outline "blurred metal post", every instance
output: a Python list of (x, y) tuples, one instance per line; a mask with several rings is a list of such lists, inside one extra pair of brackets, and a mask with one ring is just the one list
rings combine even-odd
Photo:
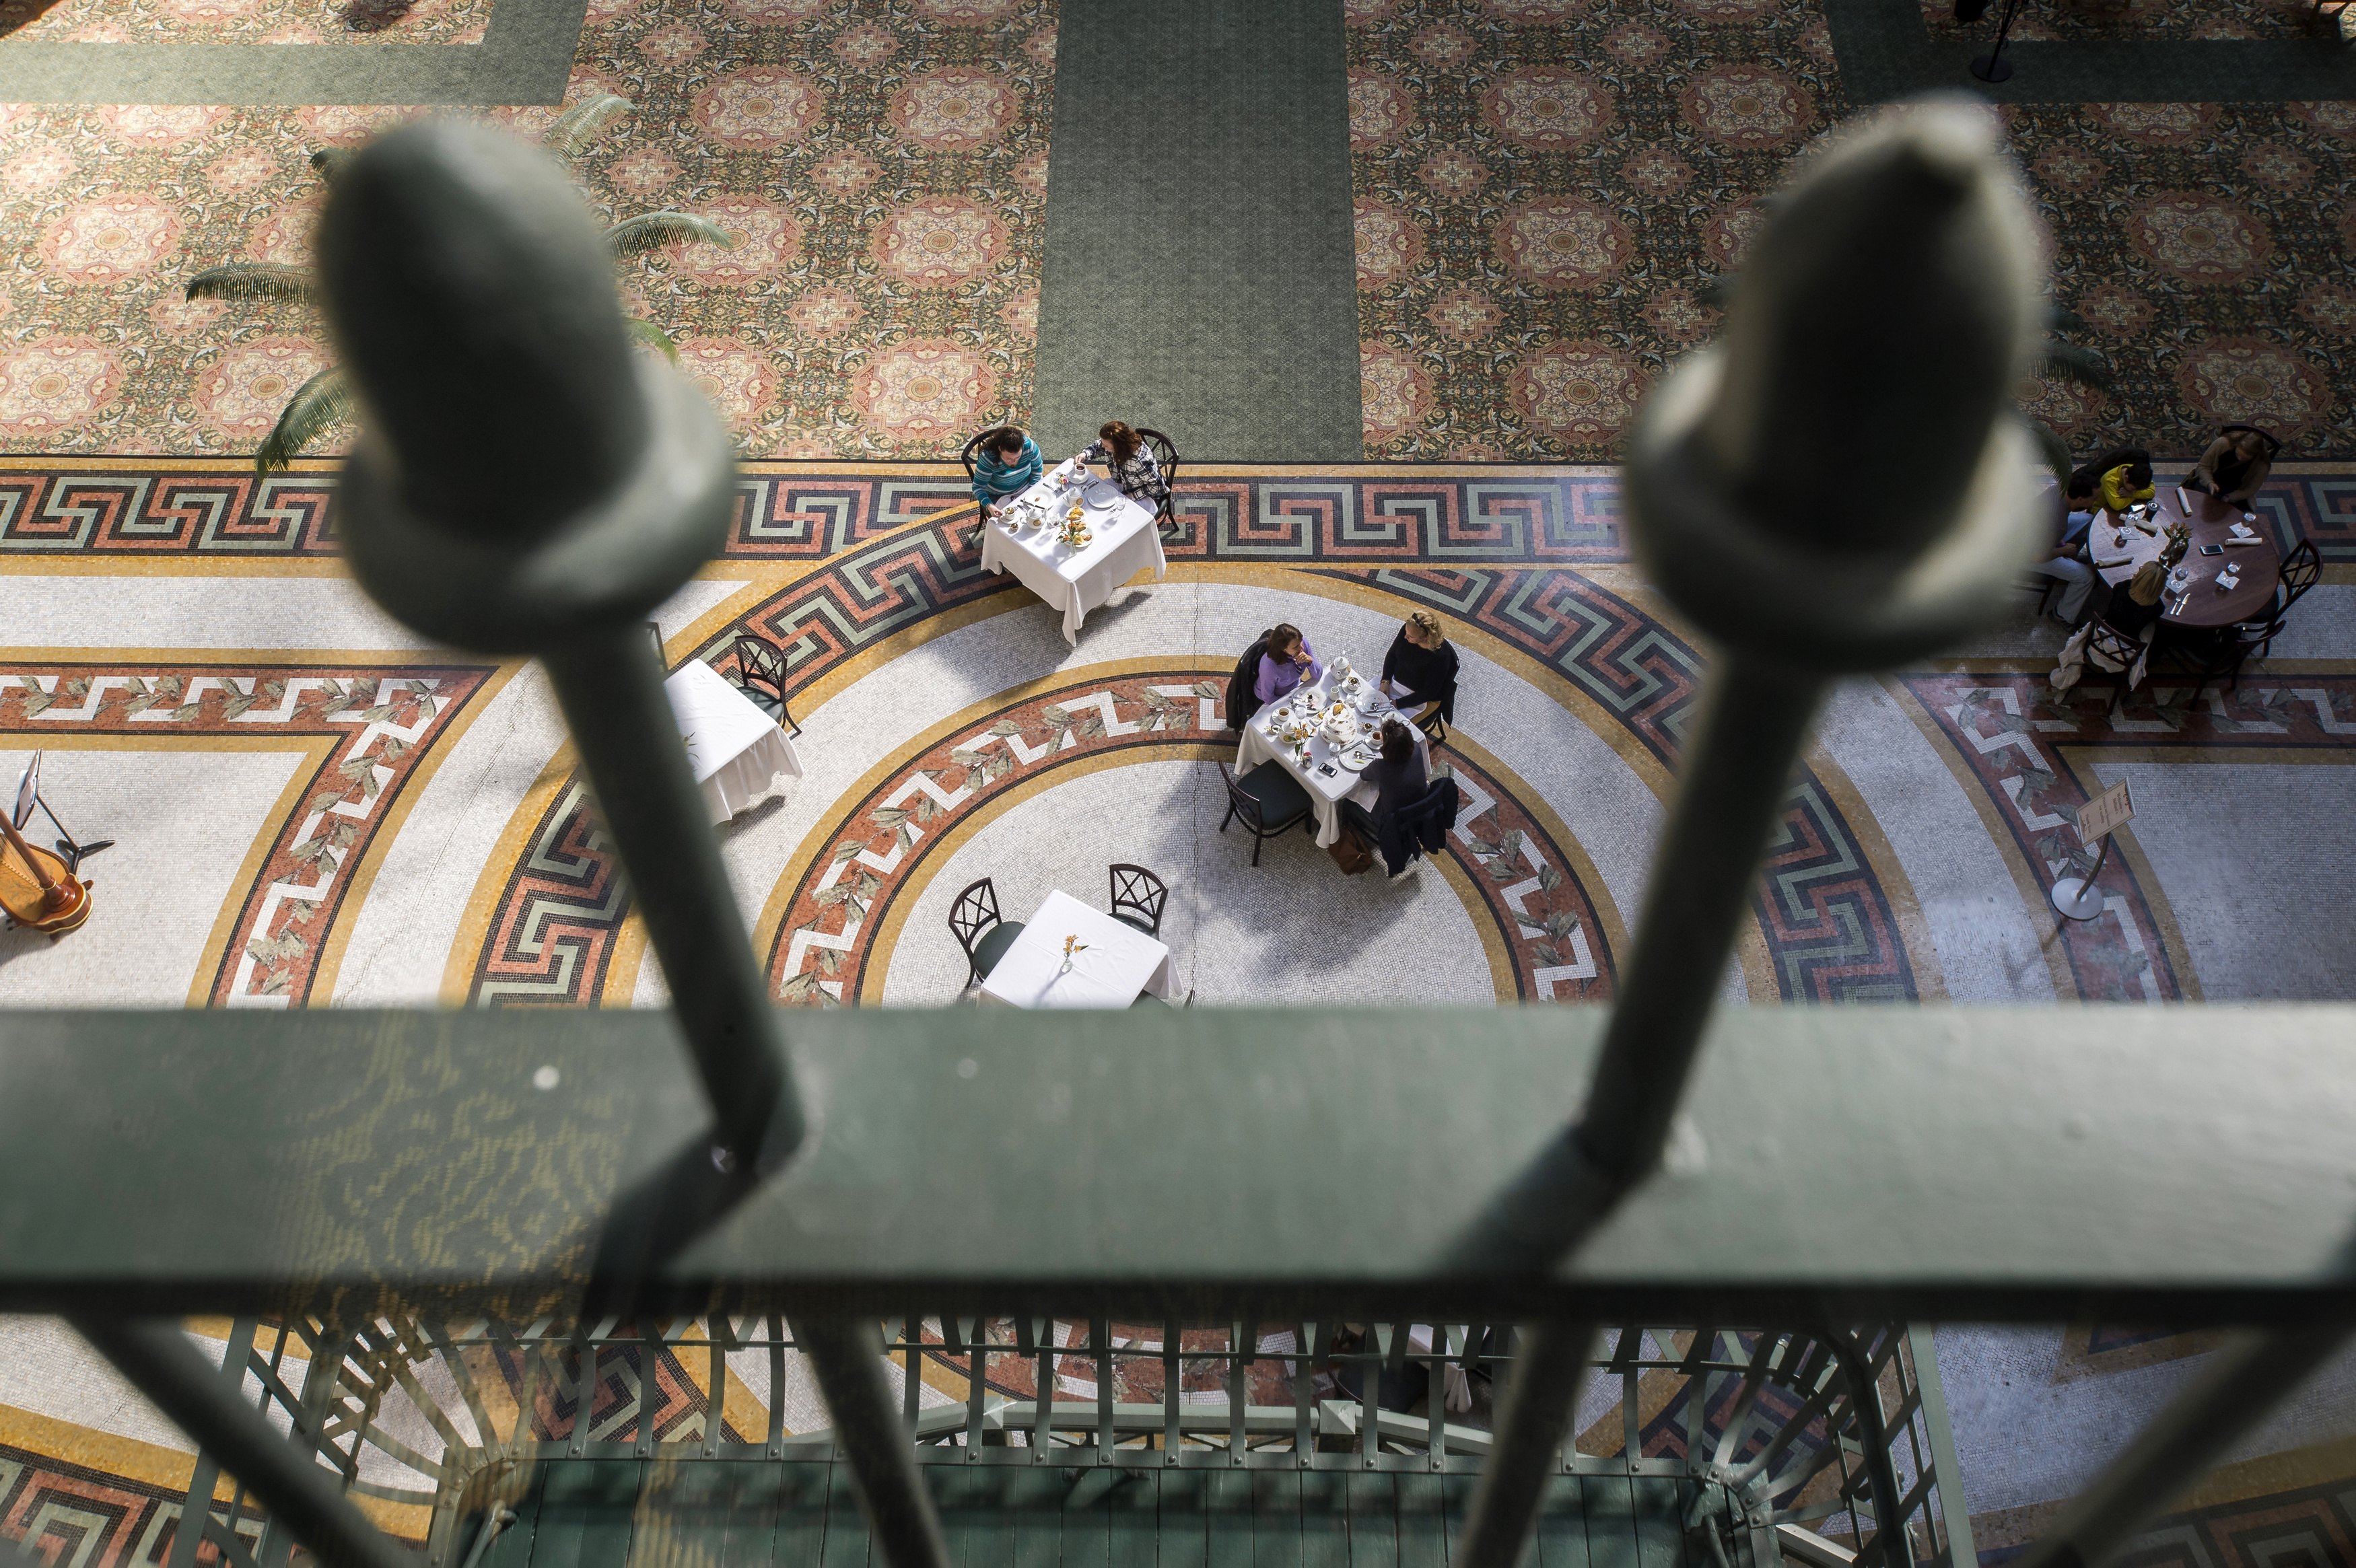
[(1607, 1181), (1633, 1182), (1656, 1164), (1742, 919), (1746, 898), (1815, 711), (1830, 679), (1930, 654), (1994, 618), (2034, 539), (2026, 485), (2031, 453), (2010, 408), (2013, 380), (2040, 316), (2034, 228), (1985, 107), (1935, 101), (1888, 113), (1822, 155), (1780, 198), (1758, 238), (1718, 345), (1684, 361), (1642, 411), (1626, 470), (1631, 535), (1652, 581), (1715, 644), (1701, 732), (1688, 759), (1579, 1133), (1580, 1147)]
[[(236, 1378), (208, 1363), (172, 1323), (78, 1317), (73, 1327), (207, 1454), (252, 1492), (328, 1568), (416, 1568), (413, 1555), (377, 1530), (342, 1492), (335, 1477), (309, 1454), (284, 1437), (239, 1396), (246, 1364), (235, 1345)], [(201, 1532), (204, 1519), (183, 1516), (181, 1530)]]
[(633, 352), (620, 321), (609, 257), (574, 191), (540, 152), (486, 127), (429, 121), (384, 136), (350, 160), (335, 183), (318, 241), (329, 315), (363, 410), (363, 431), (346, 464), (341, 491), (346, 556), (368, 592), (397, 617), (427, 635), (476, 650), (541, 654), (647, 923), (715, 1118), (715, 1162), (724, 1170), (774, 1168), (803, 1140), (805, 1116), (789, 1078), (784, 1041), (672, 718), (645, 622), (724, 542), (735, 504), (729, 438), (702, 398), (667, 364)]
[[(1549, 1324), (1524, 1330), (1514, 1361), (1512, 1380), (1491, 1459), (1482, 1471), (1462, 1546), (1462, 1568), (1514, 1568), (1523, 1553), (1547, 1485), (1562, 1469), (1561, 1450), (1569, 1436), (1580, 1385), (1592, 1360), (1599, 1331), (1590, 1324)], [(1440, 1380), (1434, 1376), (1432, 1398), (1440, 1396)]]
[[(832, 1423), (835, 1439), (851, 1467), (860, 1507), (888, 1568), (948, 1568), (947, 1546), (914, 1457), (915, 1435), (892, 1410), (893, 1392), (884, 1372), (883, 1341), (873, 1321), (807, 1316), (793, 1320), (797, 1346), (809, 1354)], [(912, 1341), (921, 1333), (914, 1317), (906, 1329)], [(912, 1354), (907, 1377), (917, 1377), (917, 1362)], [(1041, 1392), (1041, 1401), (1052, 1401), (1052, 1390)]]

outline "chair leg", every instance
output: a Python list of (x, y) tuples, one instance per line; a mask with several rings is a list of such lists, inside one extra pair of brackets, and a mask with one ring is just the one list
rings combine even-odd
[(780, 703), (780, 713), (790, 737), (798, 737), (802, 730), (794, 720), (785, 699), (781, 691), (779, 699)]
[(1236, 816), (1236, 808), (1231, 799), (1228, 809), (1217, 831), (1223, 835), (1226, 827), (1232, 823)]
[(1255, 847), (1252, 858), (1251, 864), (1256, 869), (1259, 863), (1261, 850), (1266, 839), (1256, 828), (1254, 834), (1255, 841)]

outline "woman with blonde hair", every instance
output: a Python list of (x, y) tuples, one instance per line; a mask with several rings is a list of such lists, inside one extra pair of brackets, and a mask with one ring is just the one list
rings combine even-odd
[(1108, 475), (1127, 496), (1158, 516), (1164, 512), (1171, 492), (1151, 446), (1132, 426), (1118, 420), (1101, 425), (1098, 440), (1074, 457), (1074, 465), (1083, 468), (1091, 462), (1104, 462)]
[(1451, 723), (1459, 667), (1457, 652), (1447, 640), (1437, 617), (1425, 610), (1413, 611), (1387, 653), (1381, 673), (1382, 688), (1415, 722), (1430, 731), (1434, 722)]

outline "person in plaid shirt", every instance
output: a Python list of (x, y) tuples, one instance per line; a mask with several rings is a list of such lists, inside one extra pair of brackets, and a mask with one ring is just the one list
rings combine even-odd
[(1127, 496), (1158, 515), (1163, 508), (1172, 492), (1151, 446), (1130, 424), (1115, 420), (1101, 426), (1098, 439), (1074, 458), (1075, 464), (1084, 466), (1092, 462), (1104, 462), (1108, 475)]

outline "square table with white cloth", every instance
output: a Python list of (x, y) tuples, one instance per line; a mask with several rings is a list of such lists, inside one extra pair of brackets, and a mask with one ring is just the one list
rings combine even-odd
[[(1316, 843), (1322, 848), (1331, 847), (1340, 837), (1339, 802), (1347, 797), (1371, 812), (1379, 795), (1376, 787), (1338, 760), (1349, 748), (1333, 744), (1323, 732), (1321, 715), (1346, 688), (1350, 673), (1345, 661), (1337, 660), (1316, 685), (1303, 687), (1263, 707), (1244, 728), (1236, 766), (1238, 776), (1273, 757), (1308, 790), (1317, 822)], [(1361, 676), (1355, 695), (1344, 697), (1369, 747), (1377, 751), (1376, 737), (1384, 719), (1397, 716), (1408, 730), (1428, 771), (1430, 741), (1422, 731), (1399, 713), (1373, 682)], [(1278, 739), (1275, 731), (1288, 715), (1307, 709), (1307, 722), (1319, 726), (1308, 742), (1308, 763), (1299, 761), (1299, 749)]]
[[(1046, 475), (1017, 497), (983, 532), (981, 565), (991, 572), (1010, 571), (1044, 602), (1062, 612), (1064, 635), (1075, 646), (1086, 613), (1104, 603), (1118, 588), (1149, 567), (1159, 580), (1167, 569), (1154, 513), (1126, 496), (1109, 480), (1094, 476), (1079, 486), (1070, 485), (1071, 465), (1067, 463)], [(1061, 529), (1070, 501), (1076, 496), (1083, 505), (1083, 520), (1094, 537), (1077, 551), (1062, 541)]]
[(724, 823), (770, 787), (776, 774), (799, 777), (804, 771), (794, 746), (778, 723), (705, 663), (694, 659), (667, 678), (664, 688), (712, 823)]
[[(1051, 893), (983, 981), (980, 998), (985, 1003), (1023, 1008), (1128, 1008), (1145, 989), (1166, 1000), (1177, 1000), (1177, 984), (1169, 947), (1110, 915), (1093, 909), (1058, 890)], [(1073, 954), (1070, 970), (1065, 971), (1065, 941), (1075, 935), (1085, 949)]]

